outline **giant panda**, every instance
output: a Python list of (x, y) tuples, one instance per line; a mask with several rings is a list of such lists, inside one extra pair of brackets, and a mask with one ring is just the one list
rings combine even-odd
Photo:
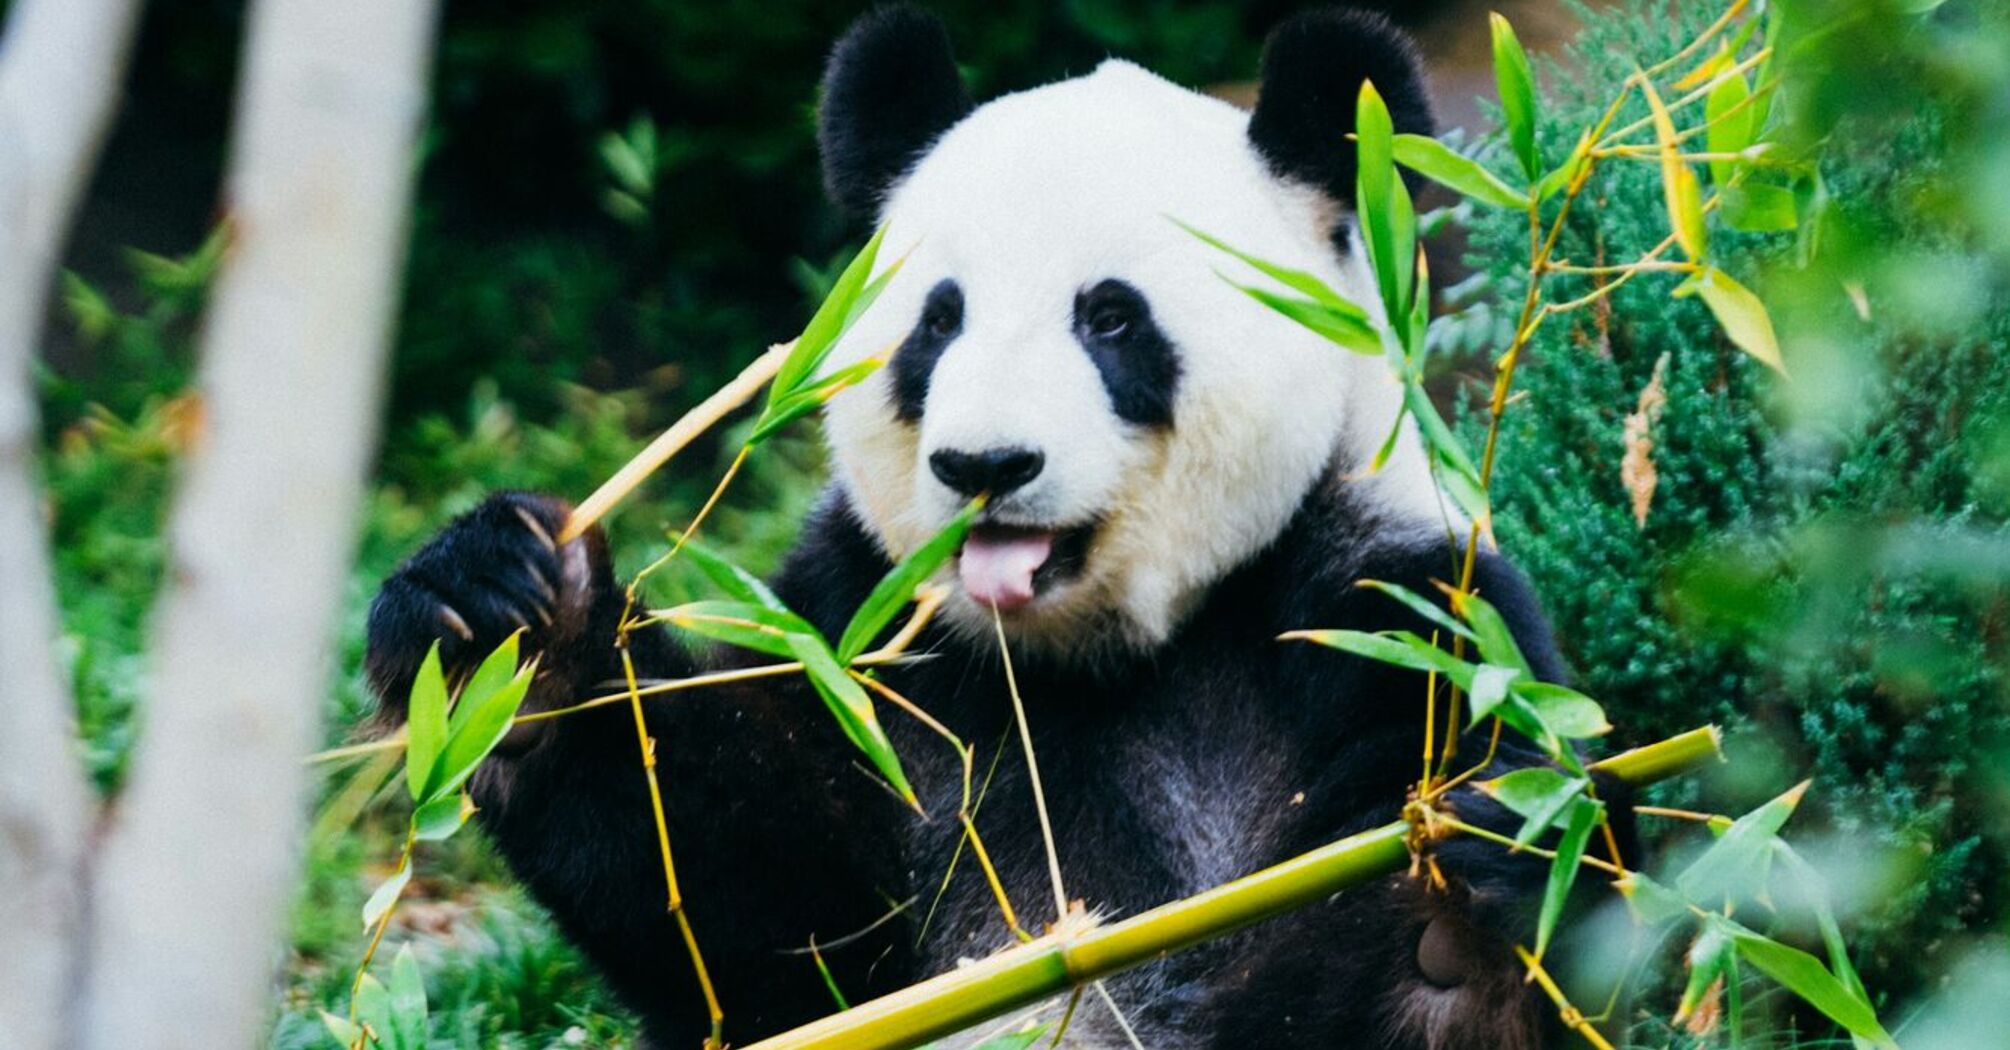
[[(1028, 917), (1052, 900), (1037, 814), (1002, 672), (999, 628), (1015, 662), (1068, 892), (1098, 916), (1121, 917), (1203, 890), (1396, 816), (1417, 770), (1425, 682), (1413, 674), (1276, 637), (1300, 627), (1418, 628), (1415, 615), (1356, 581), (1397, 580), (1422, 593), (1454, 574), (1456, 525), (1411, 434), (1380, 473), (1362, 470), (1397, 413), (1399, 393), (1379, 361), (1342, 351), (1243, 297), (1175, 218), (1374, 303), (1352, 216), (1354, 101), (1365, 78), (1389, 101), (1398, 131), (1430, 131), (1422, 75), (1412, 45), (1380, 18), (1329, 9), (1292, 18), (1269, 38), (1253, 113), (1112, 59), (1085, 75), (976, 104), (964, 91), (943, 25), (911, 8), (865, 14), (831, 52), (818, 128), (826, 185), (836, 203), (885, 227), (905, 265), (831, 356), (830, 369), (897, 345), (887, 367), (829, 403), (824, 424), (835, 474), (771, 586), (833, 638), (881, 575), (980, 492), (991, 498), (945, 578), (952, 595), (917, 647), (928, 658), (884, 671), (885, 680), (998, 762), (978, 818), (1006, 891)], [(936, 898), (958, 846), (959, 761), (925, 728), (889, 711), (885, 720), (929, 815), (921, 818), (866, 773), (819, 701), (799, 682), (767, 679), (648, 701), (684, 902), (737, 1044), (829, 1014), (834, 1001), (806, 946), (818, 942), (835, 984), (857, 1003), (1010, 945), (989, 885), (966, 858)], [(1450, 840), (1435, 855), (1449, 886), (1396, 876), (1107, 982), (1118, 1016), (1092, 995), (1067, 1029), (1067, 1046), (1152, 1047), (1530, 1048), (1556, 1034), (1551, 1010), (1529, 993), (1511, 953), (1543, 884), (1544, 864), (1473, 841)], [(618, 705), (518, 729), (470, 783), (480, 822), (525, 885), (642, 1020), (648, 1046), (697, 1046), (709, 1024), (666, 893), (632, 717)], [(502, 492), (450, 525), (386, 580), (370, 615), (367, 671), (394, 721), (427, 647), (463, 669), (520, 626), (545, 657), (527, 705), (551, 709), (603, 691), (622, 674), (612, 640), (623, 602), (600, 532), (555, 545), (569, 506), (552, 496)], [(1497, 553), (1479, 552), (1476, 587), (1503, 612), (1539, 677), (1560, 680), (1561, 661), (1528, 586)], [(637, 673), (658, 679), (769, 659), (735, 651), (691, 652), (657, 630), (630, 639)], [(1512, 827), (1477, 791), (1452, 800), (1465, 819)], [(1543, 760), (1507, 741), (1494, 771)]]

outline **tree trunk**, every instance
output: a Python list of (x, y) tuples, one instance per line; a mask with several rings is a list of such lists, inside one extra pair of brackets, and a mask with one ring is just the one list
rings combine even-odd
[(78, 1023), (84, 1048), (251, 1047), (271, 1015), (271, 985), (294, 880), (306, 782), (301, 756), (314, 744), (377, 417), (382, 364), (400, 273), (416, 133), (424, 104), (436, 5), (428, 0), (262, 0), (252, 13), (227, 195), (232, 237), (206, 322), (199, 387), (204, 421), (190, 453), (169, 531), (169, 581), (153, 620), (153, 686), (128, 786), (106, 834), (93, 888), (91, 942)]
[(71, 217), (114, 109), (138, 9), (137, 0), (17, 0), (0, 39), (0, 671), (6, 685), (0, 688), (0, 1026), (10, 1046), (41, 1050), (56, 1046), (81, 928), (81, 865), (93, 805), (74, 752), (72, 701), (52, 654), (57, 634), (42, 501), (36, 468), (39, 429), (32, 377), (49, 285)]

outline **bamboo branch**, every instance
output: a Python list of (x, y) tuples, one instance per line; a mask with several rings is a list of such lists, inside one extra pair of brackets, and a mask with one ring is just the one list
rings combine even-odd
[[(749, 1050), (906, 1050), (1203, 942), (1402, 871), (1408, 862), (1409, 822), (1399, 820), (1338, 841), (1224, 885), (1110, 925), (1074, 932), (1063, 930), (753, 1045)], [(1705, 727), (1595, 763), (1591, 768), (1636, 786), (1676, 776), (1718, 757), (1716, 727)]]
[(746, 367), (742, 372), (676, 421), (576, 507), (557, 540), (561, 545), (577, 538), (694, 439), (750, 399), (775, 376), (793, 344), (776, 344)]

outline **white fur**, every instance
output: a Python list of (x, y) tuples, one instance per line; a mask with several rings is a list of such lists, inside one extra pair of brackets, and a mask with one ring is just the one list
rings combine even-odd
[[(1337, 211), (1321, 194), (1274, 177), (1246, 138), (1247, 113), (1120, 61), (1108, 61), (1092, 74), (994, 100), (954, 127), (889, 196), (887, 260), (911, 249), (904, 268), (832, 356), (832, 369), (892, 348), (914, 327), (927, 291), (946, 276), (960, 282), (966, 302), (965, 327), (937, 364), (919, 428), (895, 420), (886, 371), (830, 403), (826, 427), (837, 468), (859, 514), (893, 557), (900, 557), (941, 527), (962, 502), (926, 469), (933, 450), (1025, 444), (1046, 454), (1039, 479), (993, 508), (1002, 520), (1049, 527), (1104, 520), (1082, 576), (1010, 617), (1009, 628), (1030, 646), (1081, 653), (1105, 644), (1146, 647), (1165, 640), (1204, 590), (1275, 538), (1339, 451), (1356, 466), (1368, 463), (1398, 409), (1399, 391), (1382, 361), (1344, 351), (1245, 297), (1214, 272), (1261, 283), (1265, 279), (1181, 231), (1175, 217), (1258, 256), (1312, 272), (1372, 311), (1375, 298), (1365, 264), (1337, 258), (1328, 235)], [(1108, 277), (1137, 286), (1178, 351), (1183, 372), (1169, 432), (1131, 426), (1115, 415), (1096, 370), (1070, 329), (1075, 294)], [(1435, 525), (1443, 508), (1414, 435), (1406, 435), (1394, 462), (1364, 484), (1383, 515)], [(989, 614), (959, 592), (947, 610), (952, 622), (989, 631)]]

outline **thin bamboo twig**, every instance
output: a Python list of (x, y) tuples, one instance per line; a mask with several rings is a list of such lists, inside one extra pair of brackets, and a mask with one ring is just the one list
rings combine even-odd
[(994, 603), (992, 609), (995, 629), (1018, 730), (1025, 756), (1056, 905), (1055, 924), (1061, 924), (1068, 914), (1067, 897), (1037, 761), (1023, 704), (1000, 613)]
[(1557, 1007), (1563, 1023), (1599, 1050), (1614, 1050), (1612, 1044), (1604, 1038), (1578, 1008), (1574, 1006), (1532, 953), (1518, 944), (1516, 950), (1517, 955), (1529, 970), (1530, 978), (1538, 984)]
[(775, 376), (794, 343), (777, 344), (750, 363), (736, 378), (712, 394), (669, 427), (576, 507), (557, 540), (561, 545), (579, 537), (643, 481), (699, 435), (746, 402)]
[[(1409, 822), (1399, 820), (1338, 841), (1227, 884), (1110, 925), (1052, 934), (754, 1045), (750, 1050), (905, 1050), (982, 1023), (1051, 996), (1056, 995), (1403, 870), (1409, 859)], [(1718, 756), (1715, 727), (1707, 727), (1607, 759), (1590, 767), (1637, 786), (1673, 777)]]

